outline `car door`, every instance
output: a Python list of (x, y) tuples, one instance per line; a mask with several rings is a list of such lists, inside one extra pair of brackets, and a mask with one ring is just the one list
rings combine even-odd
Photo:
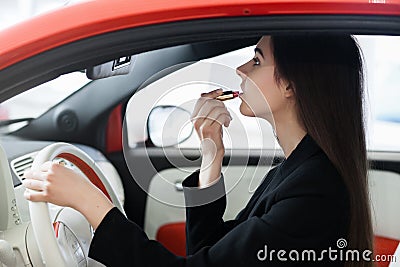
[[(126, 109), (124, 154), (134, 179), (146, 194), (144, 213), (144, 229), (150, 238), (158, 239), (176, 254), (185, 255), (185, 234), (184, 230), (185, 214), (182, 180), (200, 167), (199, 140), (194, 131), (187, 136), (183, 135), (181, 129), (191, 124), (189, 114), (187, 121), (175, 126), (171, 129), (168, 124), (177, 119), (177, 114), (173, 112), (164, 118), (149, 115), (155, 108), (178, 107), (190, 114), (200, 93), (219, 88), (236, 90), (240, 81), (235, 75), (235, 68), (252, 56), (254, 46), (250, 46), (198, 62), (160, 79), (156, 79), (130, 100)], [(370, 164), (368, 175), (376, 249), (376, 254), (384, 256), (380, 266), (387, 266), (399, 243), (400, 237), (399, 217), (396, 207), (400, 202), (400, 140), (389, 132), (400, 131), (400, 123), (382, 118), (380, 109), (385, 105), (385, 112), (396, 111), (396, 105), (386, 106), (388, 96), (380, 97), (380, 87), (386, 85), (386, 92), (398, 92), (393, 87), (399, 88), (400, 80), (393, 77), (400, 74), (400, 58), (396, 60), (389, 60), (382, 55), (383, 51), (388, 55), (396, 54), (393, 43), (400, 44), (400, 38), (385, 36), (357, 36), (358, 40), (364, 53), (367, 72), (366, 82), (367, 88), (367, 123), (368, 157)], [(244, 206), (271, 167), (275, 166), (283, 160), (283, 153), (275, 139), (271, 126), (266, 121), (244, 117), (239, 111), (240, 99), (224, 101), (233, 118), (231, 126), (224, 129), (224, 141), (226, 148), (222, 171), (224, 175), (227, 195), (227, 208), (224, 216), (225, 220), (233, 219)], [(376, 65), (380, 65), (393, 76), (390, 85), (383, 77), (388, 74), (373, 71)], [(135, 106), (148, 100), (147, 110), (135, 111)], [(137, 123), (137, 115), (142, 117), (141, 123)], [(152, 124), (161, 126), (157, 128), (148, 126)], [(171, 135), (175, 140), (167, 140)], [(130, 114), (135, 114), (134, 120)]]

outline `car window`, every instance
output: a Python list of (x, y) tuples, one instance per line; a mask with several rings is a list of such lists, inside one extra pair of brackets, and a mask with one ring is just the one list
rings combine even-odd
[[(364, 55), (366, 74), (365, 81), (366, 119), (367, 146), (370, 151), (400, 151), (400, 106), (397, 101), (400, 97), (399, 89), (400, 83), (400, 55), (397, 50), (400, 45), (400, 38), (395, 36), (356, 36)], [(145, 88), (131, 99), (131, 107), (134, 111), (135, 102), (149, 101), (149, 110), (141, 109), (143, 119), (141, 123), (145, 123), (151, 108), (158, 105), (172, 105), (181, 106), (191, 112), (195, 102), (202, 92), (206, 92), (221, 87), (226, 90), (239, 90), (240, 79), (235, 73), (235, 68), (253, 57), (254, 50), (253, 46), (198, 62), (161, 79)], [(227, 148), (239, 149), (252, 148), (280, 148), (275, 140), (271, 126), (264, 120), (245, 117), (239, 113), (240, 98), (224, 102), (231, 113), (233, 118), (231, 126), (224, 129), (224, 141)], [(140, 131), (128, 127), (128, 135), (131, 146), (148, 138), (146, 130)], [(199, 148), (199, 140), (194, 131), (191, 137), (175, 147), (186, 148)], [(127, 117), (130, 111), (128, 104)]]
[(400, 55), (397, 48), (400, 47), (400, 37), (396, 36), (359, 36), (358, 39), (363, 50), (365, 59), (366, 71), (366, 84), (368, 96), (366, 105), (368, 116), (367, 126), (368, 149), (375, 151), (400, 151), (400, 116), (400, 106), (398, 102), (400, 98)]
[[(37, 118), (51, 108), (59, 103), (73, 93), (81, 88), (91, 81), (86, 78), (86, 74), (82, 72), (73, 72), (60, 76), (55, 79), (42, 84), (29, 90), (15, 96), (0, 104), (0, 120), (7, 120), (25, 118)], [(8, 131), (12, 131), (24, 125), (10, 125)]]
[[(200, 61), (173, 73), (149, 85), (133, 96), (129, 102), (126, 115), (128, 123), (128, 140), (130, 146), (135, 146), (135, 144), (147, 139), (147, 134), (145, 125), (148, 114), (153, 107), (163, 105), (173, 105), (178, 106), (192, 112), (195, 104), (201, 93), (213, 90), (221, 87), (225, 90), (239, 90), (240, 79), (237, 75), (235, 69), (242, 62), (248, 61), (253, 55), (255, 45), (219, 56)], [(227, 148), (247, 149), (250, 148), (273, 148), (277, 146), (271, 127), (266, 121), (259, 119), (251, 118), (243, 116), (239, 111), (240, 100), (238, 98), (233, 100), (227, 101), (225, 103), (233, 118), (229, 128), (224, 128), (224, 141)], [(177, 145), (177, 147), (184, 148), (199, 148), (199, 140), (194, 132), (186, 141)], [(138, 105), (142, 106), (140, 110), (135, 109)], [(138, 117), (143, 118), (138, 121)]]

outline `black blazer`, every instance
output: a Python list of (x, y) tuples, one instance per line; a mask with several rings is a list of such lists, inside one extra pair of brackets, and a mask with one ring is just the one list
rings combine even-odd
[(343, 247), (342, 242), (338, 248), (337, 241), (342, 238), (346, 239), (348, 231), (349, 215), (348, 193), (340, 175), (324, 153), (310, 136), (306, 135), (287, 159), (268, 173), (246, 206), (234, 220), (224, 222), (222, 218), (226, 205), (226, 201), (223, 176), (214, 184), (206, 188), (198, 189), (198, 172), (193, 173), (183, 182), (186, 205), (186, 220), (187, 254), (186, 258), (173, 255), (157, 241), (149, 240), (142, 229), (122, 215), (117, 208), (113, 208), (105, 217), (96, 230), (89, 252), (90, 257), (109, 266), (229, 266), (344, 266), (340, 261), (340, 251)]

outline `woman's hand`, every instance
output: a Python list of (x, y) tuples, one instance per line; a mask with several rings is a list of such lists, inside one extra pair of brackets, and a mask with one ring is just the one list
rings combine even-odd
[(49, 202), (59, 206), (71, 207), (75, 209), (79, 206), (81, 195), (93, 189), (91, 183), (86, 179), (76, 172), (59, 164), (50, 162), (46, 162), (41, 166), (39, 170), (30, 170), (24, 173), (24, 177), (27, 178), (23, 181), (23, 185), (28, 189), (32, 189), (25, 191), (24, 196), (29, 200), (37, 202)]
[(46, 162), (37, 170), (30, 170), (25, 172), (23, 184), (27, 189), (24, 194), (25, 198), (31, 201), (38, 202), (48, 202), (60, 206), (70, 207), (82, 213), (88, 220), (91, 225), (96, 229), (98, 225), (106, 214), (113, 206), (106, 196), (87, 179), (77, 172), (73, 170), (56, 163), (50, 162)]
[(201, 141), (202, 161), (200, 173), (199, 186), (202, 187), (215, 181), (220, 177), (222, 161), (225, 151), (222, 136), (223, 133), (222, 126), (228, 127), (232, 119), (226, 107), (223, 102), (215, 99), (218, 96), (222, 95), (222, 88), (211, 92), (202, 94), (201, 97), (196, 104), (191, 117), (194, 124), (194, 127)]

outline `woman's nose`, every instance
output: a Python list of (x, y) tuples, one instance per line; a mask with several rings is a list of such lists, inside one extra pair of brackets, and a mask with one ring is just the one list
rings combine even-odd
[(242, 78), (244, 78), (246, 76), (244, 67), (245, 67), (246, 64), (244, 64), (236, 68), (236, 74)]

